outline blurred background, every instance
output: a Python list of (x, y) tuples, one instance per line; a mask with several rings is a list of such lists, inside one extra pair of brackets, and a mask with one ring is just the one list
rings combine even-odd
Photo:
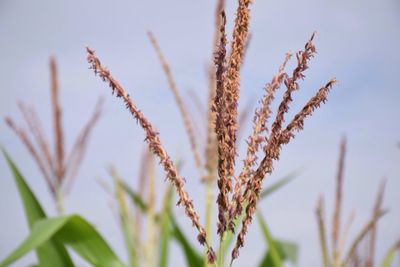
[[(210, 63), (214, 28), (214, 1), (98, 1), (37, 1), (1, 0), (0, 8), (0, 117), (11, 116), (18, 122), (23, 121), (16, 105), (19, 99), (36, 107), (48, 136), (52, 133), (49, 84), (50, 76), (48, 62), (51, 54), (57, 58), (67, 148), (71, 145), (80, 128), (88, 119), (99, 95), (106, 95), (104, 112), (92, 135), (85, 158), (70, 196), (66, 200), (66, 212), (84, 214), (106, 238), (119, 255), (126, 256), (115, 215), (110, 207), (110, 198), (98, 184), (97, 179), (109, 180), (106, 166), (113, 163), (128, 183), (136, 187), (144, 134), (120, 102), (111, 96), (109, 88), (87, 68), (85, 46), (90, 46), (130, 94), (140, 108), (159, 130), (164, 145), (174, 159), (184, 159), (182, 174), (187, 180), (186, 187), (202, 215), (203, 190), (195, 171), (190, 148), (179, 113), (155, 53), (146, 35), (147, 30), (153, 31), (172, 69), (173, 74), (195, 120), (202, 144), (205, 137), (203, 115), (195, 110), (188, 93), (192, 89), (200, 96), (205, 108), (208, 91), (206, 69)], [(262, 94), (264, 84), (270, 80), (287, 52), (301, 50), (313, 31), (317, 31), (315, 42), (318, 54), (312, 61), (291, 110), (292, 115), (331, 77), (337, 77), (338, 83), (328, 98), (328, 102), (306, 122), (305, 128), (283, 152), (272, 177), (266, 180), (266, 185), (294, 170), (301, 170), (295, 181), (259, 205), (275, 237), (296, 241), (300, 247), (299, 266), (319, 266), (321, 262), (314, 211), (317, 197), (324, 193), (329, 219), (332, 212), (334, 187), (340, 138), (346, 134), (348, 141), (344, 189), (344, 221), (353, 210), (356, 216), (350, 236), (369, 218), (380, 179), (389, 180), (383, 205), (390, 210), (378, 226), (378, 260), (400, 235), (400, 150), (398, 144), (400, 140), (400, 89), (398, 79), (400, 75), (400, 0), (351, 0), (305, 1), (282, 0), (278, 1), (254, 1), (252, 8), (251, 32), (252, 36), (242, 72), (240, 109), (252, 102), (253, 110)], [(0, 260), (24, 239), (28, 231), (17, 190), (5, 160), (0, 159)], [(47, 189), (35, 164), (20, 141), (2, 121), (0, 127), (0, 144), (11, 154), (49, 214), (56, 214)], [(254, 222), (236, 266), (254, 266), (259, 260), (261, 243), (258, 225)], [(181, 209), (176, 209), (180, 223), (195, 245), (195, 234)], [(228, 38), (231, 32), (237, 1), (227, 1)], [(173, 246), (170, 266), (185, 266), (180, 250)], [(240, 144), (241, 156), (245, 148), (244, 138), (251, 131), (251, 120), (247, 120)], [(164, 175), (158, 168), (157, 191), (164, 192)], [(14, 265), (25, 266), (34, 261), (34, 253)]]

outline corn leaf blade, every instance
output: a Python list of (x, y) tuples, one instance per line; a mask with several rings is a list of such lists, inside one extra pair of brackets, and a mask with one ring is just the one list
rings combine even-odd
[[(5, 150), (2, 150), (4, 156), (10, 168), (12, 173), (20, 195), (23, 205), (29, 228), (32, 229), (33, 225), (38, 221), (47, 217), (44, 211), (39, 202), (32, 191), (14, 162)], [(65, 247), (56, 240), (51, 239), (36, 248), (36, 252), (39, 262), (39, 266), (44, 267), (51, 267), (55, 266), (66, 267), (70, 267), (74, 266), (70, 257)]]
[(257, 212), (257, 218), (261, 228), (264, 237), (268, 245), (268, 251), (266, 255), (259, 266), (262, 267), (283, 267), (282, 262), (276, 243), (273, 239), (268, 228), (266, 223), (261, 213)]
[(187, 264), (187, 266), (196, 267), (203, 267), (204, 263), (202, 255), (195, 250), (190, 243), (183, 233), (179, 226), (173, 218), (174, 217), (170, 217), (173, 229), (172, 234), (174, 238), (178, 243), (181, 247), (184, 253)]
[(164, 206), (161, 214), (160, 225), (160, 238), (159, 267), (167, 267), (168, 263), (168, 259), (169, 243), (171, 236), (171, 221), (170, 217), (172, 213), (171, 212), (173, 197), (173, 188), (169, 187), (166, 192), (164, 200)]
[(93, 266), (100, 267), (124, 267), (124, 266), (98, 232), (84, 219), (77, 215), (70, 215), (41, 220), (35, 223), (30, 234), (21, 245), (14, 250), (4, 261), (0, 263), (0, 267), (6, 267), (32, 250), (36, 249), (44, 244), (50, 239), (54, 239), (63, 244), (68, 245), (79, 255)]
[(129, 196), (133, 204), (139, 208), (140, 208), (141, 211), (145, 213), (148, 211), (148, 206), (139, 194), (133, 190), (130, 186), (123, 181), (121, 179), (121, 185), (126, 194)]
[(284, 186), (286, 185), (298, 176), (299, 171), (295, 171), (293, 172), (288, 174), (262, 191), (260, 195), (260, 199), (263, 199), (280, 189)]
[(392, 266), (393, 261), (395, 257), (396, 253), (400, 252), (400, 242), (399, 240), (396, 244), (391, 247), (385, 256), (385, 257), (382, 262), (380, 266), (383, 267), (388, 267)]

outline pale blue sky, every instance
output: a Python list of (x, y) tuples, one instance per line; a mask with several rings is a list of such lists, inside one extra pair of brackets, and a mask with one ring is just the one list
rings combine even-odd
[[(179, 115), (159, 64), (146, 36), (146, 30), (153, 30), (170, 64), (176, 80), (184, 96), (188, 99), (187, 89), (193, 88), (205, 101), (207, 89), (204, 69), (210, 57), (213, 28), (214, 1), (92, 1), (37, 1), (3, 0), (0, 5), (0, 118), (10, 115), (18, 121), (23, 121), (15, 105), (18, 99), (35, 105), (48, 133), (50, 132), (49, 81), (48, 58), (54, 54), (58, 59), (64, 120), (69, 145), (90, 114), (99, 94), (106, 95), (104, 115), (94, 131), (87, 155), (72, 193), (67, 200), (67, 211), (83, 213), (94, 223), (121, 256), (125, 255), (122, 239), (109, 205), (110, 199), (98, 185), (95, 178), (107, 178), (105, 167), (110, 163), (114, 163), (128, 182), (136, 184), (138, 161), (142, 148), (143, 134), (119, 101), (110, 95), (109, 88), (89, 71), (84, 48), (88, 45), (95, 50), (102, 61), (130, 93), (139, 107), (158, 128), (164, 143), (171, 156), (188, 158), (181, 174), (187, 177), (187, 187), (201, 213), (203, 192), (197, 178), (193, 177), (191, 155)], [(315, 201), (320, 193), (326, 193), (329, 213), (331, 209), (339, 141), (343, 133), (348, 136), (348, 151), (344, 198), (346, 215), (355, 209), (356, 215), (353, 231), (368, 218), (380, 178), (387, 177), (388, 183), (385, 205), (390, 211), (380, 226), (378, 252), (380, 259), (385, 249), (400, 236), (399, 222), (400, 152), (396, 144), (400, 140), (399, 107), (400, 93), (398, 81), (400, 54), (400, 2), (395, 0), (374, 1), (349, 0), (261, 1), (255, 0), (252, 9), (251, 33), (252, 39), (243, 71), (240, 106), (261, 96), (264, 83), (269, 81), (288, 50), (295, 51), (301, 48), (314, 30), (318, 32), (315, 42), (318, 54), (311, 62), (300, 92), (296, 93), (291, 115), (327, 80), (334, 76), (340, 81), (332, 92), (327, 103), (306, 123), (305, 128), (291, 144), (284, 148), (281, 159), (268, 183), (291, 171), (301, 168), (305, 171), (296, 180), (282, 191), (259, 205), (276, 236), (296, 241), (301, 249), (299, 266), (318, 266), (320, 262), (316, 224), (314, 216)], [(12, 177), (3, 159), (0, 159), (0, 222), (0, 258), (2, 258), (26, 236), (27, 230), (22, 208)], [(20, 142), (4, 123), (0, 123), (0, 142), (17, 162), (28, 181), (50, 214), (55, 214), (47, 190), (35, 165)], [(259, 261), (262, 241), (256, 222), (251, 229), (237, 266), (253, 266)], [(184, 266), (179, 250), (175, 247), (173, 252), (172, 266)], [(231, 30), (236, 1), (228, 1), (228, 23)], [(196, 243), (188, 219), (181, 217), (181, 225)], [(14, 265), (20, 266), (33, 261), (32, 256)], [(160, 171), (159, 185), (163, 187), (163, 177)]]

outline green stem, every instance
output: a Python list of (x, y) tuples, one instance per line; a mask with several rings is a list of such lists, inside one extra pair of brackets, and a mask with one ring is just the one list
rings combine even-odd
[(222, 234), (221, 238), (220, 236), (219, 247), (218, 263), (218, 267), (219, 266), (223, 267), (224, 265), (224, 255), (223, 240), (224, 234)]
[(126, 247), (128, 255), (129, 267), (136, 267), (136, 251), (134, 245), (134, 235), (130, 225), (131, 221), (130, 213), (129, 213), (122, 186), (121, 181), (118, 177), (114, 177), (115, 187), (115, 196), (118, 204), (120, 224), (122, 231)]
[[(209, 178), (206, 184), (206, 198), (205, 205), (206, 203), (205, 212), (205, 224), (207, 240), (208, 244), (211, 244), (212, 238), (211, 240), (212, 232), (212, 214), (213, 194), (213, 183)], [(204, 265), (205, 267), (209, 267), (212, 265), (208, 264), (207, 257), (207, 248), (205, 252), (205, 258)]]
[(64, 213), (64, 201), (62, 191), (61, 189), (57, 189), (56, 192), (55, 196), (55, 200), (56, 208), (58, 215), (63, 215)]

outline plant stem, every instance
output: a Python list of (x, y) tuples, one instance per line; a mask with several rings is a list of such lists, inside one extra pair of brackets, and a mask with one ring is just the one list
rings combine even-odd
[(64, 214), (64, 201), (62, 191), (59, 187), (56, 191), (55, 198), (56, 209), (59, 216)]
[(156, 224), (155, 195), (155, 171), (152, 167), (149, 172), (148, 197), (149, 210), (148, 211), (148, 217), (147, 230), (145, 250), (146, 250), (146, 259), (148, 266), (156, 266), (156, 260), (154, 256), (156, 249), (156, 236), (155, 232)]
[(328, 267), (331, 266), (329, 257), (326, 237), (324, 209), (323, 197), (320, 197), (317, 203), (316, 215), (317, 217), (318, 227), (318, 231), (320, 243), (320, 247), (322, 255), (323, 265), (324, 267)]
[(222, 234), (221, 238), (220, 236), (219, 247), (218, 264), (218, 266), (223, 267), (224, 265), (224, 257), (223, 240), (224, 234)]
[[(213, 182), (209, 178), (206, 182), (206, 196), (205, 205), (206, 203), (205, 212), (205, 225), (207, 237), (207, 240), (208, 244), (211, 244), (212, 230), (212, 214), (213, 194)], [(204, 265), (205, 267), (209, 267), (212, 266), (208, 263), (207, 258), (207, 248), (205, 251), (205, 258)]]
[(115, 192), (119, 208), (120, 225), (122, 230), (125, 243), (127, 250), (129, 263), (129, 267), (136, 267), (136, 251), (134, 245), (134, 235), (130, 226), (131, 218), (127, 206), (121, 183), (121, 180), (115, 179), (116, 192)]

